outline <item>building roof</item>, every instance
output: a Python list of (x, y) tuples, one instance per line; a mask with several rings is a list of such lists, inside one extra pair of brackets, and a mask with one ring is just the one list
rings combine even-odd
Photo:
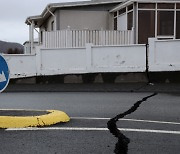
[(28, 17), (25, 22), (28, 25), (30, 25), (32, 21), (39, 22), (44, 19), (51, 15), (51, 12), (53, 12), (58, 8), (66, 8), (70, 7), (87, 6), (98, 5), (109, 4), (113, 4), (113, 3), (118, 5), (120, 3), (124, 1), (125, 0), (92, 0), (90, 1), (81, 1), (73, 2), (57, 3), (52, 3), (48, 4), (41, 14), (42, 15), (32, 16)]
[(124, 0), (123, 2), (111, 10), (110, 11), (110, 12), (114, 12), (124, 7), (133, 3), (134, 2), (150, 3), (180, 3), (180, 0)]

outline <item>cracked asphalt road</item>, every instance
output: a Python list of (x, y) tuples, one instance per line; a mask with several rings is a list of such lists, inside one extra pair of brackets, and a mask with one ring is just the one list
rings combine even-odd
[[(0, 144), (2, 154), (17, 154), (21, 153), (28, 154), (37, 153), (42, 154), (46, 153), (73, 154), (85, 154), (83, 153), (92, 154), (113, 154), (114, 148), (117, 141), (109, 132), (106, 125), (109, 119), (110, 118), (129, 109), (135, 102), (151, 94), (152, 93), (124, 93), (114, 92), (116, 93), (108, 92), (109, 93), (77, 92), (64, 93), (62, 92), (50, 93), (46, 92), (40, 93), (20, 93), (2, 93), (0, 96), (0, 103), (1, 109), (39, 109), (43, 110), (52, 109), (62, 110), (69, 114), (70, 117), (73, 117), (69, 123), (59, 124), (46, 128), (43, 130), (0, 130)], [(180, 95), (176, 94), (163, 94), (161, 93), (143, 103), (137, 111), (126, 117), (121, 122), (117, 122), (117, 125), (127, 137), (131, 139), (128, 152), (130, 154), (137, 154), (141, 153), (152, 154), (172, 154), (178, 154), (180, 150), (180, 133), (180, 118), (179, 114), (180, 112), (179, 103)], [(152, 129), (155, 132), (151, 132)]]
[(113, 118), (112, 118), (107, 122), (107, 126), (111, 134), (112, 134), (118, 139), (118, 143), (117, 141), (114, 152), (116, 154), (127, 154), (128, 152), (128, 144), (130, 143), (130, 139), (123, 134), (117, 127), (117, 124), (115, 124), (119, 121), (117, 120), (124, 118), (124, 117), (133, 113), (139, 108), (142, 103), (148, 100), (148, 99), (157, 95), (157, 93), (153, 93), (152, 95), (147, 95), (149, 96), (144, 97), (140, 100), (139, 100), (135, 103), (134, 104), (130, 109), (124, 112), (117, 115)]

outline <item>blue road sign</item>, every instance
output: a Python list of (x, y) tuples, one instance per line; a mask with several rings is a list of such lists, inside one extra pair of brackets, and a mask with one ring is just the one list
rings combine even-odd
[(7, 86), (9, 82), (9, 70), (8, 65), (4, 58), (0, 55), (0, 92), (2, 92)]

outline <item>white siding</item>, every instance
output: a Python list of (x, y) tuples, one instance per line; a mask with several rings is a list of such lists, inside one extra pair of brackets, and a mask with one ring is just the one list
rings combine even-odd
[(105, 29), (103, 30), (109, 29), (109, 12), (107, 11), (87, 11), (65, 10), (61, 10), (60, 13), (60, 30), (65, 29), (69, 26), (72, 28), (70, 29), (77, 29), (81, 30), (85, 29), (94, 30), (98, 30)]

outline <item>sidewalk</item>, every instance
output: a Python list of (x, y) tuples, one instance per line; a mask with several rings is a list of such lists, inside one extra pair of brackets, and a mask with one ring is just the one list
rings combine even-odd
[(151, 84), (141, 83), (133, 83), (105, 84), (99, 83), (101, 84), (12, 84), (8, 85), (8, 86), (4, 92), (150, 92), (169, 93), (180, 93), (180, 83), (155, 83)]

